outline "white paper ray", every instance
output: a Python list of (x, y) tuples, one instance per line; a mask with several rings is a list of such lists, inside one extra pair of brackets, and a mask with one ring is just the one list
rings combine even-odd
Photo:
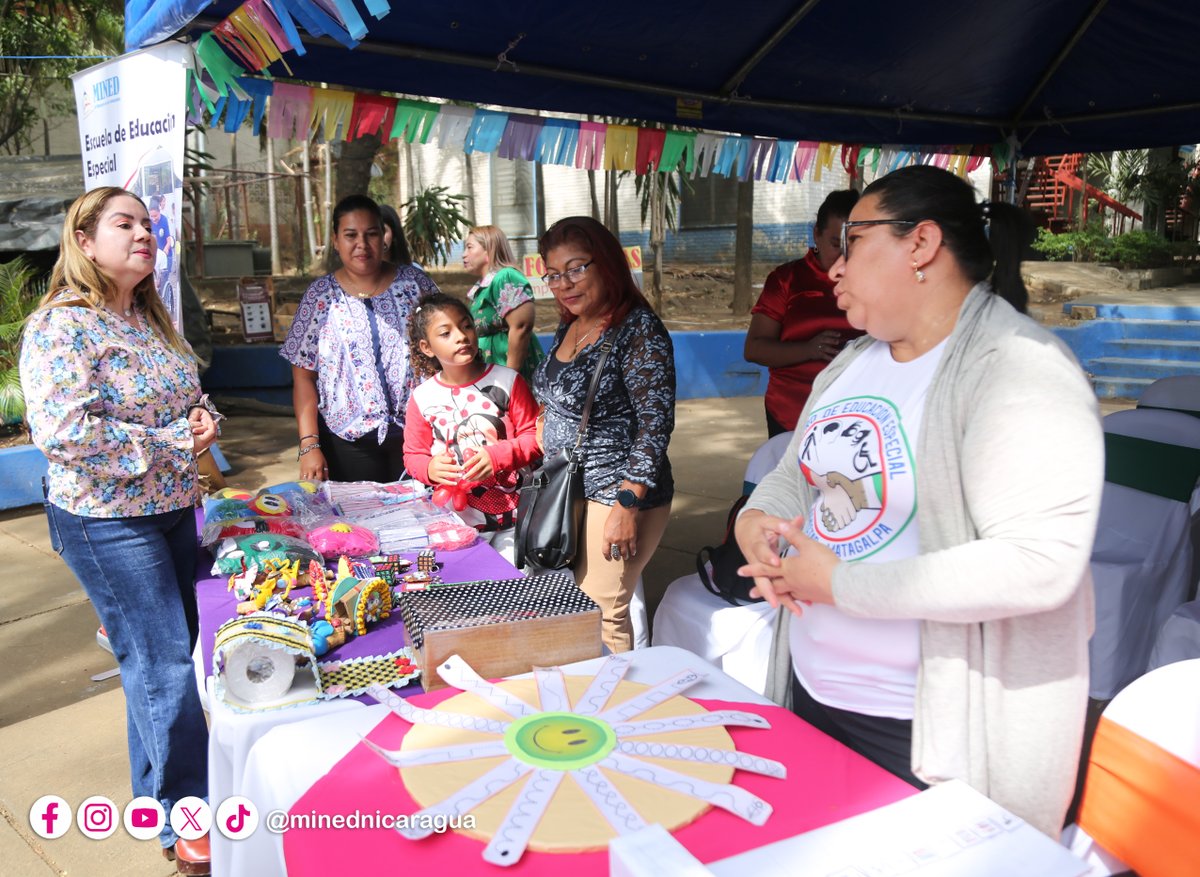
[(504, 820), (498, 828), (483, 852), (483, 859), (493, 864), (504, 866), (514, 865), (520, 860), (552, 797), (566, 775), (564, 771), (544, 769), (534, 771), (518, 794)]
[(624, 754), (633, 756), (661, 758), (709, 764), (721, 764), (747, 771), (777, 778), (786, 778), (786, 767), (780, 762), (747, 753), (672, 743), (630, 740), (618, 742), (616, 749)]
[(627, 720), (656, 706), (703, 680), (707, 674), (693, 670), (684, 670), (612, 708), (598, 715), (598, 719), (614, 724)]
[(601, 666), (590, 684), (575, 706), (574, 713), (582, 715), (593, 715), (604, 709), (613, 691), (629, 669), (631, 659), (611, 654)]
[(575, 780), (606, 819), (619, 834), (628, 834), (646, 827), (647, 823), (621, 793), (594, 764), (572, 772)]
[(733, 726), (759, 728), (770, 728), (770, 723), (758, 714), (742, 711), (726, 710), (698, 714), (613, 724), (613, 730), (618, 738), (622, 738), (717, 726)]
[(548, 712), (570, 712), (571, 706), (562, 671), (559, 667), (541, 668), (535, 667), (533, 671), (537, 682), (541, 710)]
[(448, 684), (461, 690), (475, 694), (497, 708), (517, 718), (537, 713), (539, 710), (517, 697), (482, 678), (459, 655), (452, 655), (437, 667), (438, 675)]
[(420, 811), (402, 827), (397, 827), (396, 831), (408, 839), (419, 840), (435, 832), (437, 821), (431, 817), (442, 816), (452, 817), (466, 814), (486, 800), (519, 780), (532, 771), (531, 767), (511, 758), (474, 781), (463, 787), (447, 798)]
[(380, 685), (376, 684), (369, 687), (367, 691), (372, 697), (389, 708), (392, 712), (411, 723), (464, 729), (503, 735), (509, 723), (486, 718), (416, 707), (406, 700)]
[(774, 810), (766, 801), (736, 786), (711, 782), (677, 772), (653, 763), (642, 761), (614, 751), (598, 765), (708, 803), (734, 814), (756, 825), (763, 825)]
[(424, 765), (456, 762), (510, 755), (503, 740), (410, 750), (387, 750), (364, 737), (361, 741), (391, 765), (398, 768)]

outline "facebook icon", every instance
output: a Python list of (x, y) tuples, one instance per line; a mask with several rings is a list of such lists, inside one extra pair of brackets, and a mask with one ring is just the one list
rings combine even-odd
[(44, 839), (55, 839), (64, 835), (71, 825), (71, 809), (64, 799), (55, 795), (45, 795), (34, 802), (30, 810), (29, 819), (30, 825), (34, 832)]

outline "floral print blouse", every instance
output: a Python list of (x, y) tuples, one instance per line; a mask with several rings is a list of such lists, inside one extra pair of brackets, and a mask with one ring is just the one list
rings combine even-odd
[(621, 324), (609, 328), (570, 362), (562, 363), (553, 360), (570, 324), (559, 325), (547, 357), (535, 373), (534, 394), (545, 405), (543, 443), (546, 456), (575, 444), (589, 385), (601, 352), (600, 340), (612, 342), (612, 350), (604, 365), (583, 445), (585, 494), (587, 499), (612, 506), (622, 480), (648, 485), (648, 492), (638, 507), (646, 509), (666, 505), (672, 501), (674, 484), (667, 450), (674, 425), (676, 381), (672, 340), (660, 319), (646, 307), (633, 308)]
[[(334, 434), (350, 442), (374, 432), (382, 444), (391, 423), (402, 427), (413, 380), (409, 355), (408, 332), (410, 317), (422, 296), (440, 291), (432, 279), (415, 265), (400, 265), (389, 288), (367, 302), (345, 292), (332, 273), (316, 279), (305, 292), (280, 353), (292, 365), (317, 372), (318, 406), (322, 418)], [(370, 310), (374, 313), (380, 356), (377, 361)]]
[(34, 443), (49, 460), (47, 500), (74, 515), (101, 518), (137, 517), (173, 511), (193, 505), (198, 496), (196, 467), (188, 411), (202, 397), (195, 361), (173, 350), (147, 323), (142, 311), (141, 328), (134, 328), (111, 312), (78, 305), (63, 305), (36, 310), (26, 325), (20, 356), (20, 374), (26, 402), (26, 417)]
[[(533, 302), (532, 288), (526, 277), (515, 267), (503, 267), (499, 271), (488, 273), (468, 292), (471, 314), (476, 323), (479, 348), (486, 363), (507, 365), (509, 328), (505, 320), (510, 312), (527, 302)], [(536, 335), (531, 335), (527, 352), (518, 372), (528, 381), (532, 381), (534, 372), (545, 356)]]

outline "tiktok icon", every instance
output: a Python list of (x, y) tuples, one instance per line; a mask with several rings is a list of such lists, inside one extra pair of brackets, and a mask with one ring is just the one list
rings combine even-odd
[(249, 799), (242, 796), (234, 796), (224, 800), (217, 808), (214, 821), (220, 832), (231, 840), (239, 840), (250, 836), (257, 829), (259, 821), (259, 815), (256, 807)]
[(69, 829), (72, 823), (72, 812), (70, 807), (64, 799), (55, 795), (45, 795), (35, 801), (30, 810), (29, 817), (29, 823), (34, 832), (44, 839), (56, 839), (64, 835)]

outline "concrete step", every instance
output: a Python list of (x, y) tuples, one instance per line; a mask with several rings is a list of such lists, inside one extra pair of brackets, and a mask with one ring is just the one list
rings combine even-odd
[[(1063, 306), (1064, 313), (1071, 315), (1076, 310), (1085, 309), (1097, 319), (1149, 320), (1200, 321), (1200, 306), (1188, 303), (1172, 304), (1145, 304), (1099, 300), (1090, 300), (1085, 296), (1076, 300), (1065, 302)], [(1138, 293), (1128, 293), (1133, 296)]]
[(1142, 393), (1154, 380), (1149, 378), (1130, 378), (1093, 376), (1092, 381), (1097, 397), (1103, 399), (1121, 398), (1138, 399)]
[(1193, 340), (1200, 344), (1200, 322), (1189, 320), (1121, 320), (1119, 321), (1108, 321), (1118, 323), (1121, 335), (1128, 339)]
[(1089, 372), (1097, 376), (1157, 379), (1174, 375), (1187, 374), (1200, 376), (1200, 362), (1196, 359), (1144, 359), (1133, 357), (1106, 356), (1089, 360), (1086, 367)]
[(1160, 338), (1124, 338), (1105, 341), (1105, 352), (1115, 357), (1128, 357), (1146, 359), (1178, 360), (1200, 362), (1200, 340), (1168, 340)]

